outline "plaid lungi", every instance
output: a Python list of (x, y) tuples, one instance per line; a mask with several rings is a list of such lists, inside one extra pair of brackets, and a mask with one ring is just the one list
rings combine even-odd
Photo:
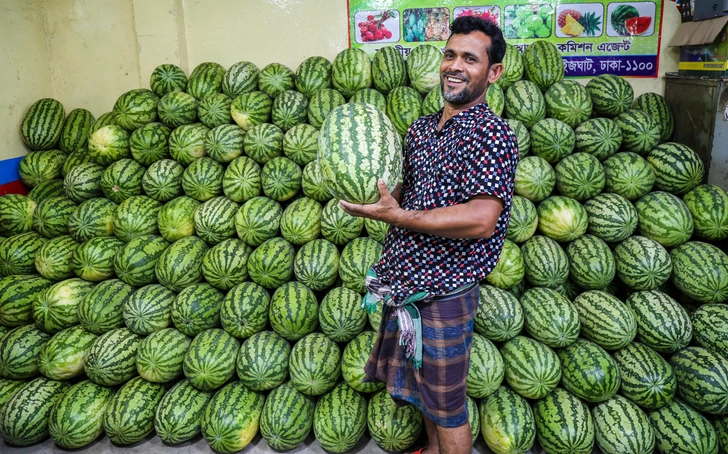
[(385, 304), (377, 339), (364, 370), (366, 375), (365, 381), (381, 381), (386, 383), (388, 392), (399, 405), (409, 403), (414, 405), (439, 427), (458, 427), (468, 422), (468, 413), (466, 405), (466, 382), (469, 366), (472, 334), (479, 296), (478, 284), (461, 291), (425, 302), (416, 303), (420, 311), (422, 323), (423, 361), (421, 370), (415, 370), (410, 360), (405, 357), (404, 347), (400, 345), (397, 320), (391, 314), (393, 309)]

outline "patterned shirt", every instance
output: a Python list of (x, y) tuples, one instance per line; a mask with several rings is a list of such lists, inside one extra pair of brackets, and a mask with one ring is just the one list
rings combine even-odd
[(468, 109), (449, 119), (438, 132), (437, 127), (443, 111), (420, 118), (412, 124), (407, 134), (404, 158), (401, 208), (408, 210), (425, 210), (461, 204), (478, 195), (490, 195), (500, 198), (505, 204), (490, 239), (450, 239), (416, 232), (392, 226), (387, 234), (380, 262), (373, 267), (378, 276), (390, 285), (395, 301), (402, 301), (408, 296), (420, 291), (426, 291), (434, 295), (447, 293), (463, 285), (481, 281), (493, 270), (500, 256), (509, 220), (518, 153), (515, 135), (504, 120), (493, 113), (485, 102)]

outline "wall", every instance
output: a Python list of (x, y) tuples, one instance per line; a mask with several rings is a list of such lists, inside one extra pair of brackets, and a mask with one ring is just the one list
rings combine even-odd
[[(83, 106), (98, 116), (110, 110), (119, 95), (130, 89), (149, 86), (149, 77), (154, 68), (161, 63), (178, 64), (189, 74), (196, 65), (205, 61), (215, 61), (226, 67), (243, 60), (251, 61), (261, 68), (272, 62), (280, 62), (295, 70), (302, 60), (313, 55), (320, 55), (332, 60), (338, 52), (348, 46), (346, 1), (340, 0), (204, 0), (4, 0), (0, 8), (0, 42), (4, 71), (0, 71), (0, 160), (23, 155), (25, 151), (18, 130), (23, 115), (32, 102), (41, 97), (51, 96), (60, 100), (68, 110)], [(662, 57), (660, 63), (660, 73), (677, 70), (677, 52), (667, 47), (667, 42), (679, 25), (679, 15), (673, 3), (666, 2), (663, 18)], [(637, 95), (648, 91), (663, 92), (663, 79), (631, 79)]]

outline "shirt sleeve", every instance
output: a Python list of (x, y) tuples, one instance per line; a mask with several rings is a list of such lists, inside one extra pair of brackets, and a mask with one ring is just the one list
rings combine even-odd
[(516, 165), (518, 161), (518, 151), (515, 135), (504, 121), (490, 120), (475, 127), (472, 131), (468, 140), (469, 146), (465, 147), (461, 168), (463, 177), (461, 188), (461, 204), (479, 195), (488, 195), (500, 198), (507, 207), (510, 203), (513, 194)]

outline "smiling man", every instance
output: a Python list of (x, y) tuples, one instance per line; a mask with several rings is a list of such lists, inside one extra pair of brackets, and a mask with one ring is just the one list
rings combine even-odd
[(478, 17), (461, 17), (453, 22), (440, 69), (445, 106), (437, 113), (422, 117), (413, 123), (407, 134), (402, 183), (390, 194), (383, 182), (379, 183), (381, 201), (370, 205), (356, 205), (341, 201), (342, 208), (350, 214), (380, 220), (390, 224), (381, 259), (367, 275), (367, 294), (363, 305), (369, 310), (384, 310), (376, 342), (365, 370), (368, 380), (386, 381), (387, 389), (396, 402), (413, 404), (423, 413), (429, 444), (420, 450), (430, 454), (462, 454), (470, 452), (472, 441), (466, 402), (466, 385), (474, 320), (479, 298), (479, 284), (495, 267), (501, 252), (509, 219), (518, 154), (516, 138), (505, 121), (493, 113), (485, 101), (486, 89), (502, 75), (505, 43), (501, 30), (495, 25)]

